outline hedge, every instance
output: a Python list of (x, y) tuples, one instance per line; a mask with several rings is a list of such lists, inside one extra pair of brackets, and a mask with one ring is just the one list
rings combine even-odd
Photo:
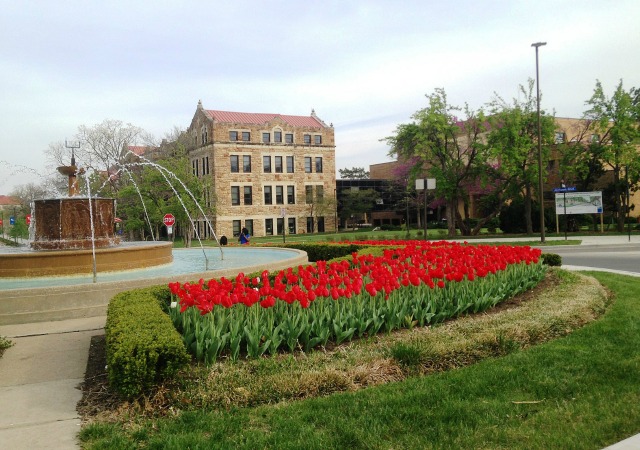
[(162, 300), (169, 297), (168, 289), (164, 286), (122, 292), (113, 298), (108, 307), (105, 331), (109, 384), (122, 395), (129, 398), (142, 394), (164, 379), (170, 377), (189, 362), (190, 358), (185, 348), (180, 335), (175, 329), (168, 315), (162, 310), (166, 302)]

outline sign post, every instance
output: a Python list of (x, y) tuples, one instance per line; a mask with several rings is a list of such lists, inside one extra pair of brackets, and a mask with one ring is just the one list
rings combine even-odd
[(427, 204), (427, 190), (436, 190), (436, 178), (428, 178), (426, 179), (415, 179), (416, 186), (416, 190), (424, 190), (424, 208), (425, 212), (424, 217), (424, 239), (426, 240), (428, 239), (427, 218), (428, 211)]
[(167, 231), (170, 236), (173, 232), (172, 228), (175, 223), (175, 218), (172, 214), (168, 213), (164, 215), (163, 220), (164, 225), (167, 227)]

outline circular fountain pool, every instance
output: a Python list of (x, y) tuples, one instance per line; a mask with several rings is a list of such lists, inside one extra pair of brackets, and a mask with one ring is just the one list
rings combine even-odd
[(202, 249), (177, 249), (173, 251), (173, 262), (151, 268), (98, 273), (94, 284), (92, 274), (48, 277), (0, 278), (0, 325), (23, 323), (30, 323), (105, 315), (108, 304), (112, 297), (120, 292), (137, 288), (155, 285), (164, 285), (174, 281), (181, 282), (223, 277), (232, 278), (239, 272), (250, 273), (265, 270), (271, 271), (309, 263), (306, 252), (293, 249), (249, 247), (229, 247), (223, 249), (224, 259), (222, 259), (218, 248), (205, 248), (208, 260), (208, 271)]

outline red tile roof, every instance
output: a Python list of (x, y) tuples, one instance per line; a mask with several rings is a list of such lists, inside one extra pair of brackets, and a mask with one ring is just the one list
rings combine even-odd
[(141, 156), (145, 154), (145, 152), (151, 147), (145, 146), (127, 146), (128, 150), (139, 156)]
[(20, 201), (18, 198), (11, 196), (4, 195), (0, 195), (0, 206), (5, 206), (20, 205)]
[(217, 122), (228, 123), (234, 123), (260, 125), (271, 121), (276, 118), (280, 118), (286, 123), (292, 126), (322, 128), (326, 126), (323, 122), (316, 117), (312, 116), (301, 116), (285, 115), (269, 113), (247, 113), (212, 110), (205, 110), (206, 114)]

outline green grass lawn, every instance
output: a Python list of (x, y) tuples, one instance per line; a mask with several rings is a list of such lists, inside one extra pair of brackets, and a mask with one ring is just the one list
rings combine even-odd
[[(266, 245), (272, 244), (277, 245), (285, 243), (301, 242), (310, 243), (318, 243), (367, 240), (381, 240), (392, 239), (396, 240), (411, 239), (424, 240), (423, 230), (410, 230), (408, 237), (406, 231), (372, 231), (372, 229), (363, 229), (361, 230), (336, 233), (301, 234), (281, 236), (251, 237), (251, 244)], [(579, 245), (581, 241), (579, 236), (573, 236), (568, 240), (547, 240), (544, 244), (534, 236), (528, 236), (527, 242), (512, 243), (518, 245), (554, 246), (559, 245)], [(464, 237), (459, 235), (454, 239), (464, 239), (473, 244), (473, 240), (496, 238), (497, 242), (500, 238), (517, 237), (527, 237), (523, 235), (510, 235), (494, 234), (490, 235), (485, 232), (477, 236), (470, 236)], [(428, 239), (434, 241), (449, 239), (445, 229), (428, 229)], [(216, 240), (203, 240), (203, 246), (217, 246)], [(173, 247), (182, 248), (184, 243), (177, 238)], [(230, 239), (230, 245), (239, 245), (236, 240)], [(192, 246), (198, 245), (197, 240), (193, 240)], [(556, 235), (548, 235), (549, 238)]]
[[(640, 431), (640, 279), (615, 274), (593, 273), (595, 277), (615, 294), (615, 301), (601, 318), (561, 338), (496, 358), (487, 358), (474, 365), (426, 376), (420, 376), (356, 391), (297, 401), (286, 401), (254, 407), (234, 407), (183, 412), (173, 418), (131, 418), (124, 423), (97, 423), (84, 428), (80, 435), (86, 448), (166, 448), (179, 449), (242, 448), (315, 449), (462, 448), (547, 449), (551, 448), (600, 449)], [(557, 322), (558, 332), (562, 334), (563, 322)]]

